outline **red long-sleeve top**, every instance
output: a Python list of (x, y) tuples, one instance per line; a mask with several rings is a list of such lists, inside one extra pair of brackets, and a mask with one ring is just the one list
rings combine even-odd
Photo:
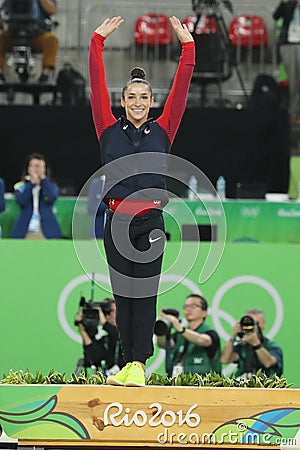
[[(162, 113), (156, 121), (166, 132), (172, 145), (185, 109), (189, 87), (195, 63), (195, 47), (194, 42), (182, 43), (182, 51), (177, 69), (170, 92), (167, 99)], [(93, 33), (91, 40), (89, 58), (89, 67), (91, 91), (90, 97), (93, 117), (96, 133), (99, 141), (104, 130), (114, 124), (118, 120), (112, 113), (110, 102), (110, 97), (107, 86), (103, 55), (105, 38), (97, 33)]]

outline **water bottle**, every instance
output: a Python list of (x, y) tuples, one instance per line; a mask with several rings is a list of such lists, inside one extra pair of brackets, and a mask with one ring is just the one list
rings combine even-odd
[(218, 181), (217, 179), (216, 189), (217, 187), (217, 192), (219, 196), (222, 201), (226, 199), (226, 182), (224, 176), (219, 176)]
[(194, 201), (198, 199), (197, 195), (198, 183), (197, 178), (193, 175), (189, 178), (188, 185), (188, 198), (190, 201)]

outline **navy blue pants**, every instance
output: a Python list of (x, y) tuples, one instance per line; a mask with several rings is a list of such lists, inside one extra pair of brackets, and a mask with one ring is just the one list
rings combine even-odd
[(104, 238), (104, 243), (109, 270), (113, 294), (116, 302), (116, 321), (125, 362), (138, 361), (144, 363), (153, 353), (153, 332), (156, 319), (156, 303), (164, 249), (165, 245), (164, 222), (161, 210), (154, 209), (142, 215), (133, 217), (129, 215), (115, 213), (110, 210), (106, 210), (106, 220)]

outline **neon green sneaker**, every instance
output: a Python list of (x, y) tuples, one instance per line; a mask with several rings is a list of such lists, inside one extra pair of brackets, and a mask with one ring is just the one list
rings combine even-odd
[(121, 370), (114, 375), (112, 375), (108, 376), (106, 382), (108, 383), (107, 384), (119, 386), (124, 386), (126, 380), (130, 370), (132, 363), (127, 363)]
[(135, 362), (133, 362), (130, 367), (128, 373), (125, 383), (125, 386), (136, 386), (138, 387), (145, 386), (145, 376), (144, 371), (140, 364)]

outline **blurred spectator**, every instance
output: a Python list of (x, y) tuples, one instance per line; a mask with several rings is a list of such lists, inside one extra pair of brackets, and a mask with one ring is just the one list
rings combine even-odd
[(5, 209), (5, 198), (4, 200), (5, 186), (4, 181), (1, 177), (0, 180), (0, 212), (4, 211)]
[[(37, 35), (29, 40), (29, 44), (34, 51), (41, 52), (43, 56), (42, 63), (42, 70), (39, 79), (39, 83), (45, 83), (52, 79), (55, 67), (56, 57), (58, 49), (58, 38), (51, 30), (51, 16), (57, 13), (57, 0), (32, 0), (33, 4), (33, 19), (37, 21)], [(4, 82), (5, 80), (3, 73), (6, 52), (11, 51), (14, 45), (14, 40), (11, 36), (10, 31), (0, 30), (0, 81)], [(4, 0), (0, 9), (7, 12), (8, 16), (10, 12), (9, 0)]]
[(103, 239), (104, 235), (104, 230), (105, 212), (108, 206), (101, 200), (104, 184), (104, 177), (93, 178), (89, 186), (88, 197), (88, 212), (92, 217), (92, 222), (90, 234), (91, 238), (95, 237), (97, 239)]
[[(4, 196), (5, 190), (5, 186), (4, 182), (2, 178), (0, 178), (0, 212), (4, 211), (5, 209), (5, 200)], [(2, 233), (1, 222), (0, 225), (0, 237), (2, 237)]]
[(28, 156), (27, 160), (21, 181), (15, 184), (14, 188), (15, 198), (20, 208), (20, 212), (14, 223), (11, 233), (11, 238), (41, 239), (62, 238), (61, 230), (53, 211), (53, 206), (59, 195), (58, 185), (51, 180), (50, 171), (43, 155), (38, 153), (34, 153)]
[(300, 124), (300, 87), (299, 83), (300, 69), (300, 0), (282, 0), (272, 15), (275, 20), (282, 19), (282, 24), (279, 36), (279, 51), (281, 59), (288, 77), (289, 91), (289, 109), (291, 116), (291, 120), (293, 124)]

